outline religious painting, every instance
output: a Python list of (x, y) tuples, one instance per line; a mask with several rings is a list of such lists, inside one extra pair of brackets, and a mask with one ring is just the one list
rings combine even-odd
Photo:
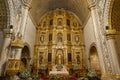
[(79, 35), (76, 35), (75, 37), (75, 41), (78, 42), (79, 42)]
[(43, 42), (44, 40), (44, 35), (41, 35), (40, 37), (40, 41)]
[(62, 34), (60, 33), (58, 33), (57, 38), (58, 42), (62, 42)]
[(73, 22), (73, 26), (76, 27), (77, 27), (77, 23), (75, 22)]

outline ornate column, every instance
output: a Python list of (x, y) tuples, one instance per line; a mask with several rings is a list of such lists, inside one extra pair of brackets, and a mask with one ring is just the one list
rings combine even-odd
[(24, 12), (23, 16), (25, 17), (22, 18), (21, 27), (21, 33), (23, 38), (25, 37), (23, 36), (25, 31), (27, 19), (29, 8), (30, 10), (30, 6), (31, 0), (22, 0), (22, 1), (24, 5)]
[(109, 54), (110, 58), (111, 58), (112, 72), (110, 73), (104, 74), (106, 75), (108, 75), (104, 77), (109, 77), (114, 79), (115, 78), (120, 78), (120, 65), (118, 59), (118, 57), (116, 56), (118, 56), (115, 48), (115, 44), (116, 30), (114, 29), (108, 29), (110, 30), (106, 30), (107, 46), (108, 46)]
[(62, 49), (64, 50), (64, 53), (62, 53), (66, 55), (64, 56), (65, 58), (65, 62), (64, 60), (65, 65), (68, 65), (68, 54), (67, 56), (68, 53), (67, 48)]
[[(108, 52), (109, 51), (110, 52), (106, 53), (104, 52), (102, 46), (103, 46), (102, 43), (102, 37), (100, 31), (101, 33), (100, 29), (101, 31), (100, 27), (100, 23), (97, 9), (96, 2), (95, 0), (92, 1), (88, 0), (90, 3), (90, 4), (89, 8), (91, 12), (91, 16), (93, 21), (94, 29), (94, 35), (96, 40), (98, 55), (100, 61), (100, 65), (102, 72), (102, 79), (104, 80), (108, 80), (113, 79), (111, 80), (115, 79), (116, 80), (116, 77), (119, 77), (119, 74), (118, 74), (120, 71), (116, 55), (116, 53), (114, 45), (114, 38), (113, 34), (110, 33), (109, 35), (109, 30), (106, 35), (108, 40), (107, 41), (109, 48)], [(112, 32), (114, 32), (113, 30)]]
[[(100, 32), (101, 28), (100, 30), (100, 24), (99, 17), (96, 4), (96, 1), (93, 1), (89, 0), (87, 1), (91, 4), (89, 4), (89, 8), (91, 13), (92, 21), (93, 19), (93, 23), (94, 27), (93, 25), (94, 32), (92, 33), (94, 33), (95, 41), (97, 47), (98, 55), (100, 61), (100, 65), (102, 74), (107, 72), (107, 69), (109, 65), (106, 66), (106, 62), (104, 58), (105, 56), (104, 55), (106, 54), (103, 50), (101, 38), (103, 37), (100, 35), (101, 30)], [(109, 58), (108, 57), (108, 59), (109, 59)]]
[[(20, 24), (21, 27), (20, 30), (15, 37), (16, 37), (14, 41), (11, 42), (11, 46), (12, 50), (10, 54), (12, 55), (11, 59), (9, 59), (7, 63), (8, 63), (7, 68), (6, 66), (7, 74), (8, 74), (12, 76), (14, 75), (18, 72), (23, 71), (25, 67), (22, 61), (21, 62), (21, 57), (22, 49), (24, 46), (24, 44), (23, 37), (26, 26), (26, 24), (25, 26), (27, 18), (29, 7), (30, 9), (29, 5), (30, 3), (28, 2), (32, 0), (22, 0), (24, 9), (22, 9), (23, 11), (23, 17), (20, 19), (22, 20)], [(14, 65), (11, 67), (9, 66)], [(11, 74), (12, 72), (12, 75)]]
[[(5, 74), (1, 72), (4, 71), (6, 71), (2, 69), (4, 64), (6, 63), (4, 62), (7, 62), (9, 52), (9, 48), (8, 50), (11, 40), (11, 36), (12, 32), (10, 29), (5, 29), (4, 31), (4, 35), (5, 37), (2, 49), (0, 61), (0, 75), (4, 75)], [(4, 67), (5, 67), (5, 66), (4, 65)]]

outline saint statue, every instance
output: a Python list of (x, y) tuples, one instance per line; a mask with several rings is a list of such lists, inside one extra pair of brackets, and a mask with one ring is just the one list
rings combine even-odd
[(78, 65), (80, 62), (80, 56), (78, 55), (76, 57)]
[(43, 59), (43, 56), (41, 54), (39, 57), (39, 64), (41, 64)]
[(61, 55), (58, 55), (58, 64), (62, 64), (62, 60), (60, 59), (62, 59)]

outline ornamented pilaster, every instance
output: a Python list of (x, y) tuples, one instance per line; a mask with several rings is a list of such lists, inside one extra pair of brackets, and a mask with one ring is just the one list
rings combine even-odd
[(99, 17), (96, 5), (96, 1), (92, 2), (89, 0), (90, 2), (89, 9), (90, 9), (93, 22), (94, 28), (94, 36), (96, 41), (96, 45), (98, 49), (97, 48), (98, 53), (99, 61), (100, 59), (101, 72), (105, 73), (106, 72), (106, 68), (104, 60), (104, 56), (103, 53), (104, 53), (102, 48), (101, 41), (100, 36), (101, 38), (100, 34), (100, 30), (99, 27), (100, 29)]
[(22, 19), (21, 26), (21, 30), (20, 31), (22, 35), (22, 39), (23, 38), (25, 37), (23, 36), (25, 31), (27, 18), (29, 9), (30, 9), (30, 6), (31, 0), (22, 0), (24, 7), (24, 12), (23, 16), (24, 16)]
[(95, 34), (94, 35), (96, 39), (96, 43), (97, 45), (99, 58), (101, 61), (100, 60), (102, 67), (101, 65), (102, 71), (102, 79), (113, 79), (113, 78), (115, 79), (120, 76), (118, 76), (120, 71), (119, 68), (118, 60), (116, 54), (115, 46), (114, 42), (116, 31), (117, 30), (108, 30), (106, 31), (107, 43), (106, 45), (109, 46), (106, 48), (109, 48), (108, 53), (107, 50), (104, 49), (104, 47), (102, 47), (102, 44), (105, 46), (102, 42), (101, 38), (102, 38), (100, 26), (100, 22), (97, 9), (95, 1), (94, 3), (93, 1), (92, 5), (89, 6), (89, 8), (91, 12), (92, 20), (93, 18), (94, 32)]
[(106, 30), (107, 43), (110, 53), (109, 53), (111, 58), (112, 64), (112, 73), (115, 74), (120, 74), (120, 67), (118, 59), (117, 54), (115, 47), (115, 43), (116, 31), (115, 29), (108, 29), (110, 30)]
[(4, 75), (5, 74), (1, 72), (3, 71), (2, 66), (4, 65), (8, 58), (9, 50), (10, 47), (9, 47), (11, 40), (12, 30), (10, 29), (4, 29), (4, 35), (5, 37), (2, 49), (0, 61), (0, 75)]

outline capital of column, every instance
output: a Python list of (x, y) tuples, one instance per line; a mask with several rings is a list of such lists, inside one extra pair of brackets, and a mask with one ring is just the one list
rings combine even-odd
[(5, 38), (10, 38), (13, 32), (13, 29), (4, 29), (4, 34)]
[(96, 8), (96, 1), (92, 2), (88, 5), (89, 10), (92, 10)]
[(24, 42), (22, 40), (18, 39), (17, 39), (13, 41), (12, 40), (11, 45), (12, 47), (16, 47), (23, 48), (24, 46)]
[(116, 34), (116, 30), (114, 29), (109, 29), (111, 30), (106, 30), (106, 35), (107, 39), (115, 39)]
[(33, 0), (22, 0), (22, 2), (24, 5), (26, 9), (30, 9), (31, 8), (30, 4), (31, 6), (31, 1)]

